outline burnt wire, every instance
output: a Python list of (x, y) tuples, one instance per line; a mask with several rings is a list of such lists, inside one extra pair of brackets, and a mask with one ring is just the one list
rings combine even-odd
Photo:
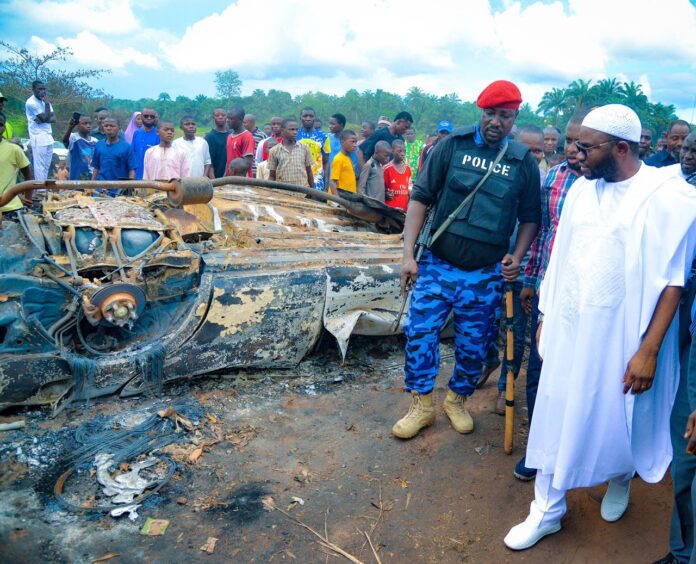
[[(128, 504), (111, 504), (94, 507), (83, 507), (69, 502), (63, 495), (64, 486), (69, 476), (81, 466), (92, 463), (96, 454), (107, 453), (112, 455), (112, 466), (117, 467), (120, 463), (135, 459), (142, 455), (150, 454), (184, 438), (187, 434), (180, 432), (173, 421), (154, 414), (132, 428), (109, 428), (96, 432), (93, 425), (84, 425), (75, 431), (75, 441), (79, 446), (71, 451), (62, 461), (62, 465), (66, 468), (56, 484), (54, 491), (56, 498), (60, 505), (71, 511), (78, 512), (105, 512), (141, 503), (169, 482), (177, 468), (176, 462), (165, 456), (163, 460), (167, 465), (164, 475), (154, 483), (152, 488)], [(185, 403), (172, 406), (174, 410), (184, 415), (188, 407)]]

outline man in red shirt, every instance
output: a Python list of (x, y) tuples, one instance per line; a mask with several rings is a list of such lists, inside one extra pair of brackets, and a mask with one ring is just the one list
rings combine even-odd
[(406, 150), (404, 142), (400, 140), (394, 140), (392, 144), (393, 160), (384, 166), (385, 199), (385, 203), (389, 206), (401, 209), (405, 212), (407, 211), (409, 199), (409, 189), (412, 172), (405, 160)]
[(238, 158), (242, 158), (246, 160), (248, 165), (247, 170), (247, 176), (252, 177), (252, 167), (254, 155), (255, 143), (253, 135), (243, 127), (243, 123), (245, 112), (243, 108), (234, 108), (228, 112), (227, 118), (230, 131), (227, 141), (227, 158), (226, 175), (231, 175), (230, 166), (233, 161)]

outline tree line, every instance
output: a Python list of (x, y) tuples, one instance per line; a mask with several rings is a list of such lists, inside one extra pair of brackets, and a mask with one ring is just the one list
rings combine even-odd
[[(69, 49), (60, 48), (40, 57), (0, 40), (6, 55), (0, 62), (0, 90), (9, 100), (5, 109), (18, 135), (26, 136), (26, 122), (24, 116), (24, 102), (31, 92), (31, 82), (36, 79), (46, 81), (57, 116), (56, 133), (63, 133), (73, 111), (90, 114), (99, 106), (107, 106), (125, 128), (133, 112), (148, 107), (155, 108), (162, 118), (178, 123), (184, 115), (193, 115), (202, 131), (212, 127), (212, 112), (217, 107), (229, 108), (240, 106), (257, 117), (257, 125), (261, 126), (275, 116), (298, 116), (303, 107), (312, 107), (327, 130), (329, 117), (338, 111), (346, 116), (349, 127), (358, 129), (363, 121), (375, 122), (382, 114), (391, 120), (399, 111), (407, 110), (414, 116), (414, 125), (419, 134), (434, 133), (438, 122), (446, 118), (456, 126), (474, 124), (481, 113), (473, 101), (462, 101), (456, 93), (437, 96), (414, 86), (403, 96), (380, 89), (362, 91), (351, 89), (341, 96), (312, 91), (295, 96), (281, 90), (255, 90), (248, 96), (241, 96), (242, 82), (238, 74), (231, 70), (217, 72), (215, 76), (216, 96), (211, 97), (201, 94), (193, 98), (161, 92), (157, 98), (117, 99), (90, 85), (88, 81), (99, 78), (109, 71), (90, 69), (69, 72), (59, 68), (72, 54)], [(609, 103), (623, 103), (635, 109), (643, 123), (659, 135), (676, 116), (674, 106), (650, 102), (639, 84), (610, 78), (596, 81), (577, 79), (564, 88), (554, 88), (544, 94), (536, 110), (528, 104), (522, 104), (517, 124), (553, 125), (562, 131), (577, 106), (594, 106)]]

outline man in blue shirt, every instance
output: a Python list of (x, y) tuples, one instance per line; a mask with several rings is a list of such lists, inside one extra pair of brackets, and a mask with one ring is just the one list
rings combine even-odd
[(690, 134), (690, 127), (687, 121), (681, 120), (676, 120), (671, 122), (666, 134), (666, 147), (662, 150), (644, 161), (648, 165), (659, 168), (672, 165), (679, 163), (679, 156), (684, 140)]
[(156, 111), (152, 109), (146, 108), (142, 110), (142, 127), (135, 132), (133, 136), (132, 145), (136, 160), (135, 175), (135, 179), (142, 179), (144, 170), (144, 158), (146, 152), (149, 148), (160, 145), (160, 139), (157, 133), (157, 122), (158, 116)]
[[(137, 163), (132, 147), (124, 140), (119, 137), (119, 128), (117, 120), (113, 118), (106, 118), (103, 123), (103, 128), (108, 138), (97, 143), (92, 160), (93, 172), (92, 180), (110, 180), (131, 179), (135, 178), (135, 170)], [(108, 195), (116, 195), (117, 191), (110, 191)]]

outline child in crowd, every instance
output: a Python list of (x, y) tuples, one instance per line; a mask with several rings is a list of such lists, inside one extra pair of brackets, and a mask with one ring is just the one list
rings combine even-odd
[(230, 162), (229, 169), (230, 176), (235, 176), (248, 177), (248, 163), (246, 159), (239, 157), (234, 159)]
[[(268, 161), (267, 159), (258, 163), (257, 168), (257, 178), (265, 180), (269, 179), (269, 174)], [(274, 137), (270, 137), (264, 140), (265, 150), (269, 151), (278, 144), (278, 140)]]
[(54, 176), (56, 180), (68, 180), (69, 175), (68, 171), (64, 162), (61, 162), (57, 167)]
[(359, 193), (375, 199), (383, 203), (385, 202), (385, 187), (383, 166), (387, 164), (392, 155), (391, 147), (387, 141), (378, 141), (375, 146), (375, 150), (372, 157), (366, 161), (361, 171), (358, 189)]
[(185, 150), (172, 144), (174, 137), (175, 131), (173, 123), (169, 121), (161, 121), (158, 127), (158, 133), (160, 140), (160, 144), (150, 148), (146, 151), (144, 161), (144, 171), (143, 178), (147, 180), (167, 180), (183, 178), (189, 176), (189, 157)]
[(356, 193), (357, 189), (357, 184), (351, 156), (355, 150), (357, 142), (357, 136), (354, 131), (346, 129), (342, 131), (339, 138), (341, 143), (341, 148), (339, 153), (334, 157), (331, 168), (330, 183), (330, 192), (338, 196), (340, 190)]
[(411, 169), (405, 161), (406, 151), (404, 142), (401, 140), (396, 140), (392, 142), (393, 160), (384, 166), (385, 202), (388, 206), (401, 209), (405, 212), (407, 211), (409, 199), (409, 187), (412, 174)]

